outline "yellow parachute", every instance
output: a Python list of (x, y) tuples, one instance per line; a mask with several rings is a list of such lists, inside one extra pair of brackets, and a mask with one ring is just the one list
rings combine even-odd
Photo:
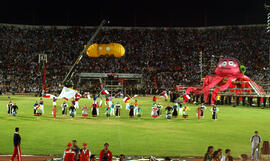
[(117, 43), (101, 44), (94, 43), (96, 44), (93, 44), (86, 50), (86, 54), (90, 57), (98, 57), (104, 55), (108, 55), (113, 56), (119, 58), (125, 55), (125, 50), (123, 46), (121, 44)]

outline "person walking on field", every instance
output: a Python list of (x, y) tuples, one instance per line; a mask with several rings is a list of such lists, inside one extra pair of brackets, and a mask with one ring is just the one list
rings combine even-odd
[(104, 149), (100, 151), (99, 158), (100, 161), (112, 161), (112, 156), (113, 158), (111, 151), (108, 149), (109, 145), (110, 144), (106, 143), (104, 145)]
[(251, 146), (251, 160), (254, 160), (254, 156), (256, 152), (256, 160), (260, 159), (259, 158), (259, 150), (260, 146), (261, 138), (258, 134), (258, 131), (255, 131), (253, 136), (251, 137), (250, 141), (252, 145)]
[(19, 134), (19, 128), (17, 127), (16, 126), (14, 135), (13, 139), (14, 147), (14, 151), (10, 160), (11, 161), (13, 161), (15, 157), (17, 157), (17, 161), (22, 161), (21, 154), (21, 148), (20, 146), (21, 142), (21, 138)]

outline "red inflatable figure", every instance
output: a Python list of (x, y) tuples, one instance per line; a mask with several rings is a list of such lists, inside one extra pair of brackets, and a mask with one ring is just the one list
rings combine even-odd
[[(212, 93), (211, 100), (211, 104), (215, 104), (215, 99), (218, 94), (219, 91), (224, 91), (229, 88), (241, 88), (239, 89), (230, 89), (230, 91), (235, 93), (236, 94), (242, 94), (244, 90), (245, 92), (250, 93), (251, 91), (250, 89), (246, 89), (251, 87), (250, 83), (248, 82), (242, 82), (245, 81), (252, 81), (250, 78), (243, 74), (240, 70), (239, 65), (236, 59), (230, 58), (232, 59), (222, 59), (218, 64), (215, 70), (216, 75), (207, 75), (204, 80), (202, 88), (196, 88), (190, 87), (185, 90), (186, 94), (189, 94), (192, 90), (196, 93), (204, 93), (204, 96), (205, 102), (208, 102), (209, 94), (210, 89), (214, 87), (215, 87)], [(255, 86), (261, 91), (259, 92), (263, 92), (263, 89), (254, 82), (253, 81), (253, 86)]]

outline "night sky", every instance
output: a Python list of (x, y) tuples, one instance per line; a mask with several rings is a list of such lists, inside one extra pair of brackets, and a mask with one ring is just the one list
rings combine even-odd
[(50, 25), (91, 26), (97, 26), (102, 19), (110, 20), (110, 26), (156, 26), (175, 27), (198, 26), (240, 25), (251, 24), (261, 24), (266, 23), (266, 15), (267, 13), (264, 7), (265, 0), (229, 0), (225, 1), (221, 0), (211, 1), (204, 0), (190, 1), (181, 0), (175, 1), (166, 0), (160, 1), (133, 1), (129, 0), (123, 1), (112, 0), (108, 1), (94, 1), (88, 0), (86, 4), (84, 1), (63, 1), (62, 4), (56, 0), (54, 1), (41, 1), (37, 0), (33, 2), (18, 2), (9, 0), (11, 1), (1, 1), (0, 8), (0, 23), (24, 24), (37, 25)]

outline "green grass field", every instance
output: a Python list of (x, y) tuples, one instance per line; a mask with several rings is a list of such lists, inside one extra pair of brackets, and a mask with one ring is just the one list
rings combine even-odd
[[(250, 154), (250, 146), (249, 139), (253, 134), (254, 130), (258, 130), (263, 140), (270, 140), (270, 110), (257, 108), (245, 107), (240, 106), (235, 108), (228, 106), (219, 106), (218, 120), (212, 122), (210, 108), (208, 105), (204, 119), (197, 120), (195, 113), (196, 109), (196, 105), (189, 105), (190, 108), (188, 121), (180, 117), (167, 121), (164, 114), (161, 118), (154, 120), (151, 116), (152, 97), (137, 97), (139, 103), (143, 108), (143, 116), (141, 120), (137, 120), (137, 118), (130, 119), (122, 101), (123, 108), (121, 112), (121, 118), (116, 118), (112, 117), (108, 120), (104, 115), (104, 108), (100, 110), (100, 116), (96, 118), (90, 116), (85, 121), (81, 116), (81, 110), (77, 110), (77, 115), (73, 121), (68, 117), (61, 116), (61, 112), (60, 105), (63, 100), (58, 100), (57, 103), (58, 108), (57, 119), (53, 120), (51, 113), (52, 99), (45, 99), (45, 114), (39, 119), (33, 116), (33, 104), (39, 97), (11, 96), (12, 101), (17, 103), (19, 108), (18, 117), (8, 116), (6, 106), (8, 100), (8, 96), (0, 96), (0, 154), (11, 154), (13, 149), (13, 133), (15, 127), (20, 127), (22, 139), (22, 154), (45, 155), (62, 155), (67, 143), (74, 139), (78, 140), (79, 146), (83, 142), (87, 142), (92, 153), (97, 154), (103, 147), (104, 142), (110, 143), (110, 148), (114, 155), (124, 154), (128, 156), (172, 156), (181, 157), (192, 156), (197, 157), (202, 156), (205, 152), (208, 145), (212, 145), (216, 148), (230, 148), (234, 157), (238, 157), (242, 153)], [(81, 99), (79, 105), (87, 104), (89, 106), (91, 101), (87, 99)], [(164, 102), (164, 99), (159, 99), (160, 103), (165, 107), (169, 102)]]

